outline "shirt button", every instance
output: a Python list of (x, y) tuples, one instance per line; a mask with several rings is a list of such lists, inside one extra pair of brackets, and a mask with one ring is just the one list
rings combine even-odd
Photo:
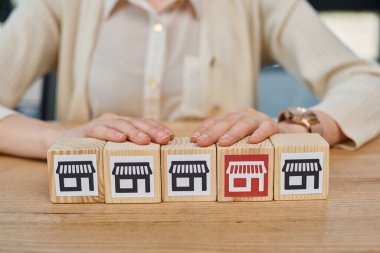
[(155, 32), (159, 33), (163, 31), (164, 30), (164, 26), (160, 23), (155, 23), (153, 28)]
[(158, 88), (159, 86), (158, 82), (154, 81), (150, 81), (148, 84), (148, 87), (153, 90)]

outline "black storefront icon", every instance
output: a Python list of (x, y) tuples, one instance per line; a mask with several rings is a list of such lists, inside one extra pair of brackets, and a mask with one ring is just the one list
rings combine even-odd
[[(112, 174), (115, 178), (115, 193), (139, 193), (138, 184), (138, 180), (140, 179), (144, 180), (145, 184), (145, 192), (148, 193), (151, 191), (150, 186), (150, 177), (153, 173), (151, 168), (149, 162), (121, 162), (119, 163), (115, 163), (113, 169)], [(132, 187), (129, 188), (121, 187), (121, 180), (132, 180)]]
[[(92, 161), (65, 161), (63, 162), (59, 162), (55, 173), (59, 175), (59, 187), (61, 192), (78, 191), (82, 191), (82, 179), (88, 179), (89, 183), (89, 191), (94, 191), (94, 174), (96, 171), (93, 165)], [(75, 186), (65, 186), (65, 179), (75, 179)]]
[[(194, 191), (194, 178), (201, 178), (202, 186), (202, 191), (207, 191), (207, 174), (209, 173), (209, 169), (207, 165), (206, 161), (172, 161), (169, 171), (171, 175), (172, 191)], [(178, 186), (178, 178), (188, 179), (188, 186)]]
[[(285, 175), (285, 179), (284, 190), (307, 190), (307, 177), (312, 176), (314, 180), (313, 188), (318, 190), (319, 186), (319, 174), (322, 169), (319, 159), (294, 159), (290, 160), (285, 160), (284, 167), (283, 165), (282, 171)], [(293, 185), (290, 184), (290, 177), (301, 177), (302, 179), (301, 184)]]

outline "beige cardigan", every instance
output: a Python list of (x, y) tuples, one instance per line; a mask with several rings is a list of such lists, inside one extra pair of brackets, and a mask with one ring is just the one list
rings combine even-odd
[[(193, 95), (203, 97), (202, 109), (205, 117), (218, 113), (223, 113), (238, 110), (242, 108), (255, 106), (256, 84), (261, 66), (276, 60), (323, 99), (316, 108), (325, 112), (337, 121), (346, 135), (352, 139), (357, 148), (380, 133), (380, 68), (374, 63), (359, 59), (345, 47), (324, 27), (316, 14), (306, 2), (301, 0), (203, 0), (202, 4), (201, 23), (201, 53), (202, 89)], [(91, 59), (102, 14), (104, 0), (28, 0), (23, 2), (0, 32), (0, 104), (9, 108), (13, 108), (33, 81), (51, 69), (56, 67), (59, 73), (58, 82), (57, 115), (59, 120), (89, 120), (91, 116), (88, 100), (87, 88)], [(0, 119), (11, 112), (4, 108), (0, 108)], [(187, 104), (182, 107), (187, 108), (200, 105)]]

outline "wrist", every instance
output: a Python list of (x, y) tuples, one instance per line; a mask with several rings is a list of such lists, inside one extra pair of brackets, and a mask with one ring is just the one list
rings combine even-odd
[(308, 131), (306, 127), (302, 125), (294, 124), (283, 121), (284, 122), (279, 122), (278, 125), (280, 132), (281, 133), (308, 133)]
[(347, 140), (347, 138), (342, 131), (338, 123), (332, 118), (327, 114), (321, 111), (314, 110), (314, 112), (318, 117), (323, 127), (324, 131), (323, 137), (330, 145), (334, 145), (342, 142), (346, 140)]
[(61, 136), (63, 136), (66, 131), (66, 129), (60, 126), (53, 123), (46, 129), (46, 130), (44, 134), (44, 139), (43, 137), (44, 142), (43, 144), (47, 151)]

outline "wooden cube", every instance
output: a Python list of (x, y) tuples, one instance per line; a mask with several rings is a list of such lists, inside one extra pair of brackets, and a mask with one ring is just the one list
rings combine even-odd
[(153, 143), (146, 145), (138, 145), (131, 142), (118, 143), (112, 142), (108, 142), (105, 147), (104, 152), (104, 172), (106, 203), (154, 203), (161, 202), (161, 186), (160, 163), (160, 145)]
[(89, 138), (74, 138), (70, 139), (64, 139), (57, 141), (47, 152), (50, 198), (53, 203), (85, 203), (104, 202), (103, 166), (103, 162), (102, 157), (105, 141)]
[(248, 138), (246, 138), (229, 147), (217, 146), (218, 168), (218, 201), (268, 201), (273, 200), (273, 182), (274, 160), (274, 149), (268, 138), (259, 144), (248, 144)]
[(203, 148), (199, 147), (195, 144), (190, 142), (189, 137), (177, 137), (167, 145), (161, 147), (161, 162), (162, 184), (162, 191), (163, 201), (216, 201), (216, 149), (215, 145)]
[(329, 144), (318, 134), (279, 134), (269, 137), (275, 149), (275, 161), (274, 200), (295, 200), (318, 199), (327, 199), (328, 195), (329, 171)]

